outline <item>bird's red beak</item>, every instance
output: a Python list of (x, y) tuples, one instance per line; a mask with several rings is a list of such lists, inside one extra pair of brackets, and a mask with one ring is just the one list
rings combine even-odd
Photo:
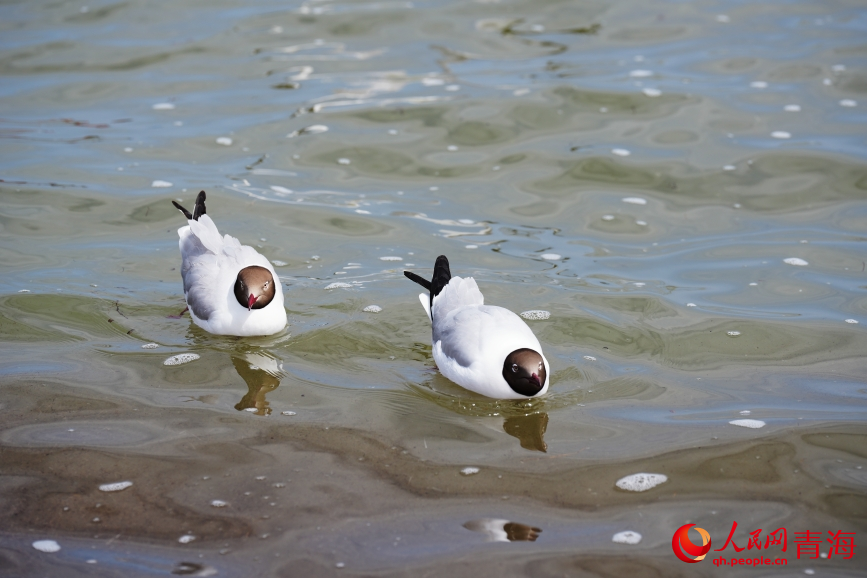
[(531, 376), (530, 381), (534, 383), (537, 387), (541, 388), (542, 385), (538, 376), (535, 372)]
[(252, 307), (252, 306), (256, 301), (259, 298), (251, 293), (248, 298), (248, 311), (251, 311)]

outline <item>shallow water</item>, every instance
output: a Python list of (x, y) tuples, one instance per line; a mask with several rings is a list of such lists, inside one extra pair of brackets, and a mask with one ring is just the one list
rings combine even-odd
[[(867, 526), (867, 307), (864, 244), (867, 234), (867, 44), (867, 13), (858, 2), (728, 2), (332, 1), (243, 3), (229, 0), (215, 4), (23, 2), (0, 5), (0, 474), (0, 567), (7, 576), (296, 575), (711, 575), (863, 575), (863, 554), (796, 559), (795, 532), (855, 532), (858, 545)], [(548, 397), (524, 402), (490, 401), (465, 392), (435, 372), (428, 323), (404, 268), (427, 275), (438, 254), (448, 254), (454, 274), (476, 277), (488, 303), (551, 315), (530, 321), (554, 370)], [(176, 231), (184, 222), (169, 200), (191, 204), (200, 188), (208, 191), (208, 211), (220, 228), (272, 259), (283, 282), (290, 326), (274, 337), (244, 339), (208, 335), (179, 314), (184, 309)], [(730, 547), (688, 567), (672, 553), (671, 535), (687, 522), (706, 529), (719, 549), (735, 521), (734, 542), (744, 547), (755, 529), (789, 529), (788, 566), (713, 568), (712, 557), (736, 555)], [(619, 490), (616, 481), (640, 472), (665, 474), (667, 481), (642, 493)], [(642, 534), (638, 544), (615, 543), (611, 537), (626, 530)], [(200, 358), (168, 367), (166, 359), (189, 352)], [(57, 553), (31, 547), (38, 540), (57, 540)], [(98, 487), (124, 480), (133, 486), (107, 493)]]

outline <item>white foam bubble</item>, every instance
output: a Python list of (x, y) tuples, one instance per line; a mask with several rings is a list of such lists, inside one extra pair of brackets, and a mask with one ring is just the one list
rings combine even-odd
[(587, 355), (586, 355), (582, 358), (588, 361), (595, 361), (598, 359), (595, 357)]
[(724, 171), (734, 171), (736, 170), (736, 166), (732, 165), (724, 165), (723, 168)]
[(455, 145), (449, 145), (448, 147), (447, 145), (447, 150), (453, 152), (459, 150), (459, 147)]
[(219, 137), (216, 139), (216, 143), (225, 146), (231, 146), (233, 143), (233, 139), (229, 137)]
[(463, 475), (468, 476), (473, 475), (479, 473), (480, 469), (477, 467), (466, 467), (462, 469), (461, 468), (460, 473)]
[(450, 91), (456, 91), (460, 90), (460, 86), (455, 84), (453, 84), (445, 87), (445, 90)]
[(857, 101), (850, 99), (843, 99), (839, 101), (840, 106), (847, 107), (856, 107), (857, 105)]
[(550, 253), (546, 253), (539, 256), (543, 259), (548, 260), (558, 260), (562, 259), (562, 256), (558, 254)]
[(278, 260), (273, 260), (272, 263), (275, 267), (280, 267), (285, 266), (288, 264), (286, 262)]
[(351, 160), (347, 158), (340, 158), (337, 160), (338, 164), (344, 165), (348, 165), (351, 164)]
[(717, 22), (724, 23), (729, 23), (731, 18), (727, 15), (723, 14), (718, 14), (715, 18)]
[(30, 293), (30, 290), (28, 289), (22, 289), (17, 292), (19, 293)]
[(229, 504), (225, 501), (217, 499), (216, 499), (210, 502), (210, 506), (217, 508), (222, 508), (227, 506)]
[(809, 263), (805, 260), (798, 258), (795, 257), (791, 258), (787, 258), (783, 260), (783, 262), (790, 265), (799, 266), (807, 266)]
[(402, 261), (403, 259), (402, 257), (396, 256), (383, 256), (379, 258), (379, 259), (383, 261)]
[(297, 413), (293, 411), (288, 411), (288, 410), (282, 412), (282, 415), (287, 416), (292, 416), (297, 415)]
[(787, 139), (791, 138), (792, 134), (786, 131), (774, 131), (770, 134), (773, 138), (782, 139)]
[(799, 112), (802, 110), (800, 105), (794, 104), (784, 105), (784, 111), (789, 112)]
[(631, 204), (642, 205), (647, 205), (647, 200), (643, 198), (639, 197), (627, 197), (622, 199), (622, 202)]
[(99, 486), (99, 490), (105, 492), (115, 492), (124, 490), (132, 486), (134, 482), (128, 481), (122, 481), (118, 482), (103, 484)]
[(754, 81), (750, 83), (751, 88), (756, 88), (763, 89), (768, 87), (768, 83), (764, 81)]
[(273, 191), (279, 193), (288, 194), (292, 194), (293, 192), (292, 190), (285, 187), (276, 185), (273, 185), (269, 187)]
[(640, 226), (647, 226), (648, 223), (646, 221), (640, 220), (636, 220), (636, 224)]
[(631, 152), (627, 149), (619, 148), (615, 148), (611, 151), (614, 155), (626, 157), (631, 155)]
[(521, 317), (528, 320), (542, 320), (549, 319), (551, 314), (547, 311), (543, 310), (528, 310), (530, 311), (525, 311), (520, 314)]
[(51, 553), (58, 552), (61, 548), (57, 542), (53, 540), (39, 540), (33, 542), (32, 545), (33, 548), (46, 553)]
[(638, 69), (630, 71), (629, 76), (633, 78), (644, 78), (648, 77), (653, 76), (653, 72), (649, 70), (641, 69)]
[(374, 313), (378, 313), (382, 311), (381, 307), (377, 305), (369, 305), (369, 306), (364, 307), (363, 312)]
[(187, 534), (178, 538), (178, 542), (182, 544), (186, 544), (191, 542), (195, 540), (196, 536), (191, 534)]
[(752, 419), (739, 419), (735, 420), (729, 421), (729, 424), (742, 427), (756, 429), (763, 427), (767, 424), (764, 421)]
[(339, 282), (334, 282), (325, 287), (326, 290), (334, 289), (339, 288), (351, 288), (352, 286), (351, 284)]
[(200, 359), (200, 355), (193, 353), (184, 353), (170, 357), (164, 361), (164, 366), (172, 366), (179, 365), (191, 362)]
[(159, 344), (155, 343), (146, 343), (141, 346), (142, 349), (155, 349), (159, 347)]
[(727, 331), (727, 335), (731, 337), (736, 337), (741, 335), (741, 332), (737, 331)]
[(741, 416), (742, 415), (750, 415), (751, 413), (751, 411), (749, 410), (744, 410), (739, 412)]
[(615, 219), (614, 215), (607, 214), (602, 216), (602, 220), (607, 221), (612, 221)]
[(163, 102), (159, 103), (152, 104), (152, 110), (173, 110), (177, 107), (173, 103), (167, 102)]
[(845, 322), (851, 324), (858, 324), (859, 322), (857, 320), (853, 319), (846, 319)]
[(656, 486), (666, 482), (668, 480), (667, 476), (663, 474), (647, 473), (638, 473), (626, 476), (618, 480), (615, 485), (619, 488), (625, 490), (639, 492), (646, 491)]
[(473, 244), (472, 244), (465, 245), (465, 248), (468, 249), (477, 249), (478, 247), (478, 245)]
[(168, 188), (173, 186), (173, 183), (167, 181), (161, 180), (154, 180), (152, 183), (152, 188)]
[(613, 542), (618, 543), (632, 545), (638, 544), (641, 540), (642, 536), (640, 533), (632, 531), (623, 531), (613, 535), (612, 540)]
[(643, 88), (642, 91), (643, 94), (649, 97), (657, 97), (661, 96), (662, 92), (661, 90), (655, 88), (651, 88), (647, 87), (649, 88)]

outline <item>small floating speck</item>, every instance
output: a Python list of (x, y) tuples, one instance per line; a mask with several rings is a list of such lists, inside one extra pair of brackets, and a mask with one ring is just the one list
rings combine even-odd
[(90, 564), (96, 564), (99, 562), (95, 559), (89, 559), (85, 561), (87, 562), (85, 563)]
[(737, 331), (727, 331), (727, 335), (731, 337), (736, 337), (741, 335), (741, 332)]
[(587, 355), (586, 355), (582, 358), (588, 361), (595, 361), (598, 359), (595, 357)]
[(449, 145), (447, 148), (447, 150), (453, 152), (459, 150), (458, 146), (454, 145)]
[(141, 346), (142, 349), (155, 349), (159, 347), (159, 344), (155, 343), (146, 343)]
[(445, 90), (450, 91), (456, 91), (460, 90), (460, 86), (458, 85), (453, 84), (445, 87)]
[(472, 244), (465, 245), (465, 248), (468, 249), (477, 249), (478, 247), (478, 245), (473, 244)]
[(170, 357), (164, 361), (164, 366), (172, 366), (179, 365), (191, 362), (200, 359), (200, 355), (193, 353), (184, 353)]
[(340, 282), (334, 282), (325, 287), (326, 290), (329, 290), (339, 288), (351, 288), (352, 286), (351, 284)]
[(627, 197), (622, 199), (622, 202), (631, 204), (642, 205), (647, 205), (647, 200), (643, 198), (637, 197)]
[(128, 153), (133, 152), (134, 149), (131, 147), (125, 147), (123, 150)]
[(787, 258), (783, 260), (783, 262), (790, 265), (799, 266), (807, 266), (808, 262), (802, 259), (793, 257), (794, 258)]
[(663, 474), (647, 473), (638, 473), (623, 477), (617, 481), (615, 485), (622, 490), (640, 492), (648, 490), (667, 481), (667, 476)]
[(468, 476), (473, 475), (479, 473), (480, 469), (477, 467), (466, 467), (462, 469), (461, 468), (460, 473), (463, 475)]
[(630, 71), (629, 76), (633, 78), (644, 78), (652, 76), (653, 72), (649, 70), (640, 69)]
[(637, 220), (636, 223), (637, 225), (642, 226), (647, 226), (648, 223), (645, 221), (641, 220)]
[(521, 317), (528, 320), (545, 320), (550, 318), (550, 312), (543, 310), (528, 310), (530, 311), (525, 311), (520, 314)]
[(751, 88), (756, 88), (763, 89), (768, 87), (768, 83), (764, 81), (754, 81), (750, 83)]
[(830, 78), (826, 78), (822, 80), (824, 86), (831, 86), (833, 83), (831, 79)]
[(320, 256), (316, 255), (314, 255), (309, 258), (314, 261), (321, 259), (320, 258)]
[(755, 282), (751, 282), (750, 284), (749, 282), (749, 286), (756, 286), (759, 284)]
[(840, 106), (847, 107), (856, 107), (857, 105), (857, 101), (850, 99), (844, 99), (839, 101)]
[(842, 72), (846, 70), (846, 66), (842, 64), (837, 64), (832, 66), (832, 70), (835, 72)]
[(616, 218), (612, 215), (608, 214), (602, 216), (602, 220), (607, 221), (612, 221)]
[(730, 421), (729, 424), (742, 427), (756, 429), (763, 427), (767, 424), (764, 421), (752, 419), (739, 419)]
[(853, 319), (846, 319), (845, 322), (851, 324), (858, 324), (859, 322), (857, 320)]
[(351, 160), (347, 158), (340, 158), (337, 160), (338, 164), (344, 165), (348, 165), (351, 164)]
[(288, 263), (283, 261), (277, 260), (273, 260), (272, 263), (275, 267), (280, 267), (288, 265), (286, 264)]
[(287, 411), (289, 410), (281, 412), (283, 416), (292, 416), (297, 415), (297, 413), (293, 411)]
[(438, 191), (439, 189), (439, 187), (437, 186), (432, 186), (428, 188), (430, 189), (428, 190), (433, 191)]
[(345, 567), (345, 563), (341, 562), (337, 562), (335, 565), (336, 568), (340, 569)]
[(723, 14), (718, 14), (715, 18), (717, 22), (724, 23), (729, 23), (731, 18), (727, 15)]
[(641, 540), (642, 536), (640, 533), (632, 531), (623, 531), (613, 535), (612, 540), (613, 542), (618, 543), (632, 545), (638, 544)]
[(724, 171), (734, 171), (736, 170), (736, 166), (732, 165), (724, 165), (723, 168)]
[(233, 143), (233, 139), (229, 137), (219, 137), (216, 139), (216, 143), (225, 146), (231, 146)]
[(643, 94), (649, 97), (657, 97), (661, 96), (662, 92), (661, 90), (654, 88), (643, 88), (642, 91)]
[(397, 135), (398, 133), (399, 132), (395, 129), (390, 129), (387, 131), (389, 135)]
[(751, 411), (749, 410), (744, 410), (739, 412), (741, 416), (742, 415), (750, 415), (751, 413)]
[(800, 105), (794, 104), (784, 105), (784, 111), (789, 112), (799, 112), (802, 110)]
[(130, 487), (134, 484), (130, 481), (122, 481), (113, 483), (103, 484), (99, 486), (99, 490), (105, 492), (114, 492), (121, 491)]
[(396, 256), (383, 256), (379, 258), (379, 259), (383, 261), (402, 261), (403, 259), (402, 257)]
[(196, 536), (191, 534), (187, 534), (178, 538), (178, 542), (182, 544), (187, 544), (195, 540)]
[(615, 148), (611, 151), (614, 155), (626, 157), (631, 155), (631, 152), (627, 149), (619, 148)]
[(173, 183), (167, 181), (161, 180), (154, 180), (152, 183), (152, 188), (165, 188), (172, 187)]
[(173, 110), (177, 107), (173, 103), (167, 102), (157, 103), (152, 105), (152, 110)]
[(378, 313), (382, 311), (381, 307), (377, 305), (369, 305), (363, 308), (363, 312), (372, 313)]
[(22, 289), (17, 292), (19, 293), (28, 293), (31, 291), (28, 289)]
[(773, 138), (782, 139), (787, 139), (791, 138), (792, 134), (786, 131), (774, 131), (770, 134)]
[(545, 260), (558, 260), (562, 259), (562, 256), (558, 254), (550, 253), (546, 253), (539, 256)]
[(40, 540), (32, 542), (32, 547), (42, 552), (51, 553), (58, 552), (61, 548), (57, 542), (53, 540)]
[(217, 508), (222, 508), (227, 506), (228, 504), (227, 502), (223, 500), (215, 499), (210, 502), (210, 506)]

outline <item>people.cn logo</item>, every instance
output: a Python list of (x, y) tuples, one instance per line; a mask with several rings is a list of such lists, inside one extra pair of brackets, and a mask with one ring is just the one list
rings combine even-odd
[[(675, 554), (682, 561), (688, 563), (696, 563), (704, 559), (711, 547), (711, 539), (707, 531), (692, 524), (685, 524), (675, 531), (672, 541), (672, 547)], [(697, 546), (691, 541), (688, 534), (689, 529), (694, 527), (701, 536), (702, 540), (702, 546)]]

